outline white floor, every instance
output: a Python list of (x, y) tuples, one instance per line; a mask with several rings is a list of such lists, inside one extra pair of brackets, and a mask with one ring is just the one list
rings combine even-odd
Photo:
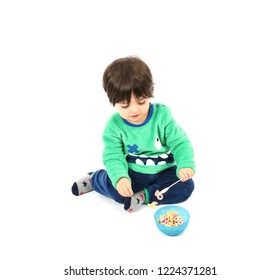
[[(183, 0), (171, 6), (169, 2), (160, 1), (160, 7), (153, 1), (136, 7), (124, 0), (125, 8), (133, 8), (133, 14), (124, 10), (118, 0), (106, 3), (50, 1), (44, 5), (29, 1), (19, 2), (13, 6), (7, 2), (0, 4), (1, 34), (1, 89), (0, 117), (1, 123), (1, 192), (0, 196), (1, 224), (0, 252), (1, 260), (0, 279), (65, 279), (64, 270), (71, 266), (75, 268), (114, 268), (121, 265), (125, 268), (148, 268), (151, 274), (144, 279), (160, 279), (157, 273), (160, 266), (216, 267), (217, 276), (189, 276), (189, 279), (279, 279), (279, 173), (279, 100), (279, 37), (279, 11), (272, 1), (245, 1), (228, 4), (206, 1), (183, 5)], [(158, 232), (153, 219), (154, 210), (146, 207), (130, 214), (123, 211), (122, 206), (93, 192), (80, 197), (72, 196), (70, 189), (73, 181), (88, 172), (102, 167), (102, 132), (105, 122), (113, 112), (102, 89), (101, 80), (104, 68), (115, 58), (136, 53), (149, 64), (154, 75), (156, 102), (162, 102), (170, 107), (176, 120), (188, 133), (196, 152), (197, 173), (194, 177), (196, 188), (191, 198), (182, 205), (188, 209), (191, 216), (188, 228), (181, 236), (169, 237)]]

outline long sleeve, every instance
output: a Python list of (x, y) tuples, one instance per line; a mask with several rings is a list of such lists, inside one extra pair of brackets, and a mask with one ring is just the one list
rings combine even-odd
[(103, 153), (103, 161), (109, 176), (115, 188), (119, 179), (123, 177), (130, 179), (128, 172), (128, 167), (124, 150), (121, 132), (118, 129), (113, 123), (108, 122), (103, 133), (103, 141), (105, 147)]
[(184, 131), (175, 121), (171, 116), (171, 112), (168, 110), (166, 117), (165, 135), (167, 143), (167, 145), (171, 147), (170, 148), (174, 156), (177, 166), (177, 170), (180, 170), (182, 168), (191, 168), (195, 171), (194, 151), (190, 141), (187, 135)]

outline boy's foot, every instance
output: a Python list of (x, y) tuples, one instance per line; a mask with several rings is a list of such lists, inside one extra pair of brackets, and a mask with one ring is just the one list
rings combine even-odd
[(140, 191), (142, 192), (139, 192), (130, 197), (127, 197), (125, 198), (124, 209), (130, 212), (134, 211), (145, 202), (145, 196), (144, 191)]
[(77, 196), (84, 194), (88, 192), (93, 191), (93, 189), (91, 183), (91, 176), (92, 172), (90, 172), (79, 180), (76, 181), (72, 186), (72, 193)]

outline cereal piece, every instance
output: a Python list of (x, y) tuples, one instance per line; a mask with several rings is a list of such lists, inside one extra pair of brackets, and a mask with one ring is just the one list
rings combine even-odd
[(158, 203), (154, 201), (154, 202), (148, 204), (148, 208), (149, 207), (153, 209), (155, 209), (155, 208)]

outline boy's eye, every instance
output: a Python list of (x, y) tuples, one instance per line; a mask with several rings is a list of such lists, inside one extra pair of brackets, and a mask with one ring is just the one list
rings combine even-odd
[[(137, 102), (139, 106), (140, 105), (144, 105), (146, 103), (146, 99), (142, 100), (141, 100)], [(129, 104), (121, 104), (121, 108), (123, 109), (127, 109), (129, 106)]]

